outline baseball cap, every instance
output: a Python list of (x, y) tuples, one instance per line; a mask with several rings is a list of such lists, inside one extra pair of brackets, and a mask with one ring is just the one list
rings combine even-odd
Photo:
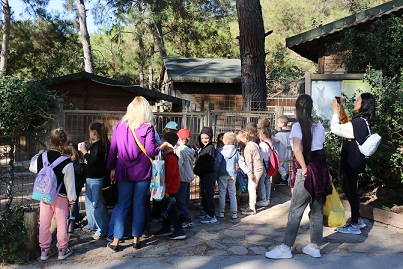
[(185, 139), (190, 137), (191, 135), (190, 131), (187, 129), (180, 129), (177, 134), (180, 139)]
[(178, 130), (178, 124), (176, 122), (172, 121), (171, 121), (167, 123), (165, 127), (165, 129), (171, 129)]

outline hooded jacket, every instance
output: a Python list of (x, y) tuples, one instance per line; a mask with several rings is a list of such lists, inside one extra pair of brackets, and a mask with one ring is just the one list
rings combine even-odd
[[(149, 159), (142, 151), (137, 144), (130, 129), (126, 123), (119, 121), (114, 130), (107, 161), (107, 169), (115, 169), (115, 180), (140, 181), (150, 178), (152, 165)], [(155, 130), (153, 126), (149, 124), (143, 124), (135, 130), (136, 135), (139, 141), (143, 146), (148, 156), (152, 158), (158, 155), (161, 150), (160, 146), (156, 146), (155, 135)]]
[[(215, 148), (211, 141), (213, 136), (212, 128), (208, 127), (204, 127), (201, 132), (198, 138), (200, 147), (202, 147), (197, 159), (196, 164), (194, 168), (194, 173), (200, 177), (214, 172), (215, 153)], [(201, 141), (201, 135), (203, 134), (207, 134), (210, 138), (210, 143), (204, 146), (202, 142)]]
[(217, 177), (224, 176), (230, 176), (235, 178), (237, 173), (236, 168), (237, 163), (244, 173), (249, 174), (251, 173), (244, 161), (242, 157), (239, 153), (234, 145), (226, 145), (217, 149), (217, 155), (215, 161), (215, 169)]
[(194, 180), (194, 175), (193, 168), (195, 151), (191, 148), (185, 145), (181, 145), (176, 148), (176, 153), (179, 157), (178, 161), (180, 173), (180, 181), (183, 182), (188, 182), (188, 183)]
[(289, 137), (290, 135), (291, 130), (280, 130), (277, 134), (273, 136), (273, 140), (275, 144), (275, 147), (278, 153), (279, 159), (279, 161), (288, 161), (291, 159), (292, 155), (292, 150)]

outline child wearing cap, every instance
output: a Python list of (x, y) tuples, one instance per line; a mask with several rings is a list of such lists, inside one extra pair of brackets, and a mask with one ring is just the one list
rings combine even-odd
[(174, 121), (169, 121), (165, 126), (163, 131), (164, 133), (171, 132), (177, 133), (178, 131), (178, 124)]
[(188, 208), (190, 200), (190, 184), (194, 179), (193, 166), (195, 157), (195, 151), (189, 146), (191, 133), (188, 129), (180, 129), (177, 134), (179, 138), (178, 145), (176, 149), (176, 153), (178, 157), (178, 161), (180, 173), (180, 186), (177, 195), (177, 204), (183, 229), (184, 228), (192, 227), (193, 223), (191, 217), (189, 213)]

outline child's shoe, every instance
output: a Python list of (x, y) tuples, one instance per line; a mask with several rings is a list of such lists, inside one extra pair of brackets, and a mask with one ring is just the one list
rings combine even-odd
[(200, 219), (204, 219), (207, 214), (206, 212), (202, 210), (199, 214), (195, 216), (195, 218)]
[(182, 227), (183, 229), (188, 228), (193, 226), (192, 218), (191, 220), (190, 218), (188, 219), (182, 220)]
[(180, 231), (175, 231), (167, 236), (170, 239), (174, 240), (178, 240), (185, 239), (186, 237), (186, 235), (184, 231), (182, 230), (178, 230)]
[(220, 218), (224, 218), (224, 212), (222, 211), (217, 211), (215, 214), (216, 217)]
[(207, 215), (200, 221), (200, 222), (204, 224), (215, 223), (217, 222), (217, 220), (215, 216), (211, 217)]
[(242, 215), (256, 215), (256, 210), (250, 209), (250, 208), (241, 212)]
[(41, 253), (40, 260), (43, 261), (47, 261), (50, 257), (52, 255), (52, 251), (51, 248), (41, 248)]
[(68, 248), (59, 249), (58, 256), (58, 258), (59, 260), (63, 260), (70, 256), (73, 252), (71, 248), (67, 247)]
[(238, 218), (237, 213), (238, 212), (232, 212), (231, 215), (232, 220), (233, 219), (237, 219)]

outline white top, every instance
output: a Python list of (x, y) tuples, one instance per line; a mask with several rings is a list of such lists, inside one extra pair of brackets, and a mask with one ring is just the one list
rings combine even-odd
[[(325, 133), (324, 128), (320, 122), (319, 122), (315, 124), (312, 124), (311, 128), (312, 132), (312, 138), (311, 151), (314, 151), (323, 149), (323, 145), (325, 140)], [(293, 145), (292, 139), (295, 137), (301, 139), (302, 141), (302, 134), (301, 127), (299, 123), (300, 122), (295, 122), (292, 126), (291, 132), (289, 138), (291, 143), (290, 143), (293, 150), (294, 150)], [(302, 149), (302, 144), (301, 147)]]
[(332, 117), (331, 124), (331, 132), (335, 134), (344, 138), (354, 139), (353, 126), (351, 122), (346, 123), (344, 124), (340, 124), (339, 121), (339, 116), (338, 114), (334, 114)]
[(265, 167), (268, 167), (269, 162), (271, 153), (271, 151), (268, 146), (267, 143), (269, 144), (272, 149), (273, 147), (272, 143), (268, 140), (264, 140), (266, 141), (262, 141), (259, 143), (260, 151), (261, 160), (264, 161)]

